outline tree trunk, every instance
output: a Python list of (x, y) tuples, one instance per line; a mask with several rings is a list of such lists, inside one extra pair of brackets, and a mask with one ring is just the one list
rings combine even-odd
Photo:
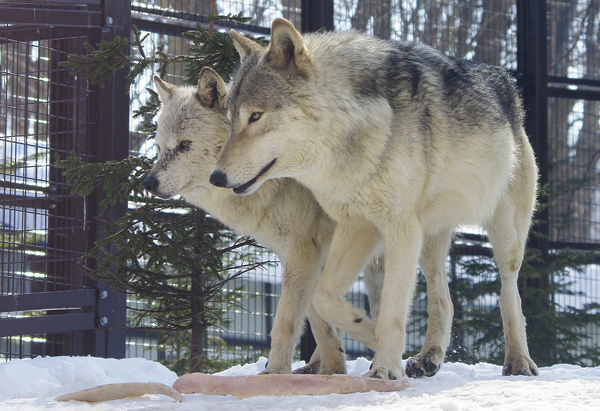
[[(593, 213), (596, 208), (596, 195), (598, 188), (598, 162), (600, 158), (599, 139), (599, 125), (600, 101), (586, 100), (583, 106), (583, 122), (575, 147), (576, 154), (572, 166), (576, 186), (572, 201), (575, 221), (573, 234), (576, 241), (590, 243), (598, 240), (593, 222), (594, 218)], [(596, 78), (600, 72), (600, 54), (599, 45), (595, 40), (597, 27), (595, 22), (598, 14), (600, 1), (595, 0), (590, 3), (585, 34), (586, 56), (586, 73), (588, 77)]]
[(390, 39), (391, 35), (391, 0), (380, 1), (370, 0), (359, 0), (355, 13), (351, 20), (353, 28), (360, 31), (365, 31), (367, 27), (367, 24), (371, 17), (373, 17), (373, 33), (374, 35), (383, 39)]
[[(550, 168), (549, 172), (550, 192), (549, 203), (550, 229), (550, 241), (572, 241), (568, 227), (571, 216), (570, 190), (570, 148), (568, 142), (569, 116), (576, 101), (562, 98), (550, 98), (549, 103), (549, 157)], [(576, 2), (549, 3), (549, 14), (557, 17), (549, 20), (550, 45), (549, 49), (549, 73), (564, 77), (572, 63), (571, 56), (568, 52), (570, 35), (576, 7)]]
[(494, 65), (500, 65), (501, 61), (502, 51), (507, 51), (506, 48), (507, 33), (512, 21), (508, 12), (512, 5), (511, 1), (504, 0), (500, 1), (496, 0), (484, 0), (482, 18), (478, 32), (475, 38), (474, 55), (472, 60)]
[(198, 221), (197, 226), (199, 229), (195, 236), (193, 248), (197, 263), (194, 270), (192, 277), (190, 301), (191, 303), (191, 337), (190, 372), (203, 372), (204, 368), (204, 357), (205, 359), (204, 344), (206, 339), (207, 327), (207, 322), (205, 316), (205, 289), (206, 275), (201, 268), (203, 264), (203, 240), (204, 234), (200, 228), (204, 226), (206, 215), (198, 209), (197, 214)]
[(191, 347), (190, 360), (190, 372), (204, 372), (204, 342), (206, 339), (206, 322), (204, 316), (202, 292), (203, 284), (202, 273), (198, 276), (194, 276), (191, 289), (193, 293), (191, 297), (192, 301)]

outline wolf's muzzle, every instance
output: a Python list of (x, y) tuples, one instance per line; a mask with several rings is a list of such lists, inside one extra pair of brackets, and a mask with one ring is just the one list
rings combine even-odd
[(216, 170), (211, 173), (209, 180), (211, 184), (217, 187), (223, 188), (227, 187), (227, 178), (226, 174), (221, 171), (217, 170)]
[(219, 170), (214, 170), (209, 179), (210, 183), (218, 187), (225, 188), (233, 188), (234, 193), (240, 195), (245, 193), (252, 186), (257, 182), (258, 178), (267, 172), (275, 163), (277, 159), (273, 159), (270, 163), (265, 166), (256, 176), (247, 182), (239, 186), (232, 186), (228, 185), (227, 180), (227, 175), (223, 172)]
[(154, 176), (150, 175), (143, 180), (141, 184), (144, 189), (149, 192), (153, 194), (155, 194), (159, 184), (158, 180), (154, 177)]

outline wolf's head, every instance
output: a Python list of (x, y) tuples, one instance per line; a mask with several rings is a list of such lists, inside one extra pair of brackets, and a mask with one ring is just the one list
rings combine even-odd
[(157, 160), (147, 177), (143, 180), (142, 185), (146, 190), (157, 196), (165, 199), (192, 190), (210, 189), (209, 176), (215, 165), (222, 147), (228, 135), (229, 127), (226, 115), (226, 85), (220, 76), (210, 68), (204, 68), (201, 73), (197, 87), (178, 87), (161, 80), (158, 76), (154, 76), (154, 81), (162, 106), (157, 118), (156, 144), (159, 152)]
[(301, 172), (309, 156), (305, 149), (306, 139), (301, 137), (310, 135), (312, 124), (321, 116), (312, 99), (314, 84), (315, 68), (302, 36), (287, 20), (280, 18), (273, 22), (269, 47), (263, 47), (233, 30), (229, 31), (241, 57), (242, 63), (230, 88), (228, 100), (228, 113), (231, 123), (230, 134), (210, 180), (215, 186), (233, 188), (236, 194), (251, 194), (267, 179), (278, 177), (295, 177)]

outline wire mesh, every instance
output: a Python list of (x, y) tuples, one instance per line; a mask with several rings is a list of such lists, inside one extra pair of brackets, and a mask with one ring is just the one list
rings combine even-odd
[(549, 119), (550, 133), (549, 137), (550, 175), (550, 197), (551, 201), (549, 209), (550, 217), (551, 240), (559, 242), (596, 244), (600, 239), (600, 214), (598, 206), (600, 199), (600, 178), (598, 174), (598, 162), (600, 158), (600, 101), (562, 98), (555, 97), (549, 100)]
[(548, 31), (549, 35), (548, 48), (548, 67), (550, 75), (579, 79), (600, 79), (600, 51), (598, 47), (599, 42), (598, 17), (600, 6), (596, 0), (579, 0), (577, 1), (548, 1)]
[[(2, 174), (0, 178), (2, 203), (0, 207), (2, 232), (0, 294), (4, 295), (76, 289), (86, 286), (78, 259), (86, 248), (85, 237), (86, 222), (82, 198), (71, 194), (60, 173), (52, 167), (55, 155), (64, 156), (72, 150), (88, 158), (90, 154), (86, 142), (86, 100), (88, 96), (86, 84), (56, 64), (66, 58), (67, 54), (81, 48), (88, 35), (78, 29), (68, 33), (60, 29), (17, 27), (0, 27), (0, 150)], [(72, 335), (25, 336), (0, 339), (0, 359), (30, 355), (62, 353), (60, 346), (69, 346)], [(20, 317), (44, 314), (49, 312), (24, 313), (0, 313), (1, 317)], [(54, 347), (48, 340), (63, 340)]]
[(423, 42), (449, 55), (466, 58), (485, 63), (504, 66), (508, 69), (516, 69), (517, 26), (516, 17), (516, 1), (512, 0), (492, 1), (488, 0), (448, 1), (426, 0), (404, 1), (349, 0), (334, 2), (335, 22), (336, 30), (356, 29), (386, 39), (396, 39)]
[[(247, 1), (215, 1), (213, 14), (220, 15), (236, 15), (241, 12), (243, 16), (252, 18), (247, 24), (251, 27), (260, 28), (268, 28), (275, 17), (283, 17), (293, 22), (295, 26), (299, 28), (301, 23), (301, 0), (261, 1), (245, 0)], [(154, 0), (146, 2), (132, 1), (132, 9), (142, 18), (151, 18), (159, 15), (162, 21), (173, 19), (189, 26), (198, 23), (208, 24), (207, 16), (211, 14), (213, 0)]]

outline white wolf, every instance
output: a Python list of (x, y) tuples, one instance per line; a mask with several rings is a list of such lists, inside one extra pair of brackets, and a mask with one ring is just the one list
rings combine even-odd
[[(262, 47), (232, 30), (232, 36), (243, 61), (230, 87), (228, 106), (232, 130), (210, 179), (214, 185), (231, 188), (238, 194), (249, 194), (278, 177), (293, 177), (311, 190), (326, 212), (337, 221), (328, 259), (313, 302), (321, 317), (377, 351), (368, 377), (395, 379), (402, 375), (401, 357), (405, 347), (405, 328), (414, 290), (417, 261), (427, 280), (429, 324), (423, 350), (407, 362), (406, 373), (412, 376), (433, 375), (441, 365), (450, 337), (453, 310), (444, 267), (452, 233), (461, 224), (479, 224), (485, 228), (492, 243), (502, 282), (500, 301), (506, 344), (504, 374), (538, 374), (537, 368), (529, 354), (517, 282), (535, 201), (538, 174), (533, 152), (524, 131), (522, 106), (512, 81), (503, 69), (445, 56), (430, 47), (408, 42), (390, 42), (352, 32), (301, 35), (287, 20), (277, 19), (273, 22), (269, 47)], [(382, 246), (385, 251), (385, 278), (378, 320), (374, 321), (353, 309), (343, 297), (359, 272)]]
[[(226, 85), (218, 74), (210, 69), (204, 69), (201, 73), (198, 87), (178, 87), (168, 83), (155, 76), (154, 80), (162, 105), (157, 121), (156, 143), (159, 149), (158, 158), (153, 168), (142, 184), (145, 189), (162, 198), (169, 198), (179, 194), (188, 202), (203, 209), (237, 232), (251, 236), (277, 253), (284, 267), (282, 291), (272, 331), (272, 345), (265, 373), (289, 373), (296, 343), (303, 319), (307, 314), (318, 345), (317, 351), (308, 365), (298, 372), (318, 372), (322, 374), (340, 374), (346, 371), (344, 354), (336, 330), (332, 329), (309, 309), (313, 294), (328, 251), (335, 224), (323, 211), (309, 191), (292, 179), (273, 180), (250, 196), (240, 197), (227, 190), (215, 187), (209, 183), (209, 177), (229, 132), (225, 106)], [(366, 277), (372, 305), (376, 307), (383, 274), (378, 272), (380, 264), (375, 261)]]

